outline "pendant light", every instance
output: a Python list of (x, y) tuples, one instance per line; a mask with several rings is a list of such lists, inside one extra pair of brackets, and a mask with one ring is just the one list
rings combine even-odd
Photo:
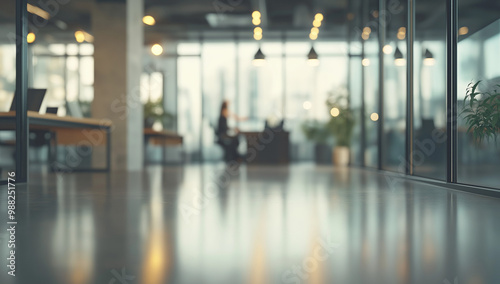
[(266, 61), (265, 59), (265, 55), (263, 53), (260, 48), (259, 48), (255, 55), (253, 60), (252, 62), (254, 66), (261, 66), (265, 65)]
[(406, 65), (406, 61), (403, 57), (403, 55), (399, 48), (397, 46), (394, 55), (394, 61), (396, 66), (404, 66)]
[(308, 54), (308, 61), (307, 61), (310, 66), (318, 66), (319, 64), (319, 60), (318, 55), (312, 46)]
[(424, 58), (423, 61), (424, 65), (429, 66), (433, 66), (435, 64), (435, 60), (432, 53), (428, 50), (430, 49), (426, 49), (424, 54)]

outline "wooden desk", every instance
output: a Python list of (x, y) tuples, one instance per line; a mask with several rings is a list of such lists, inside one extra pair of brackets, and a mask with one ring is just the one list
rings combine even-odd
[(241, 132), (245, 137), (247, 141), (247, 156), (246, 161), (250, 164), (289, 164), (289, 132), (285, 131), (272, 132), (272, 137), (266, 132)]
[[(109, 172), (110, 168), (111, 138), (111, 132), (112, 122), (105, 120), (86, 118), (62, 117), (52, 114), (39, 114), (38, 112), (28, 111), (27, 113), (28, 123), (30, 130), (41, 130), (53, 133), (51, 143), (54, 147), (55, 151), (51, 154), (49, 158), (52, 170), (83, 171), (102, 171)], [(84, 147), (91, 147), (103, 145), (106, 146), (106, 166), (103, 168), (87, 168), (83, 169), (64, 165), (65, 169), (54, 168), (57, 163), (57, 145), (76, 145)], [(15, 130), (15, 124), (16, 120), (15, 111), (8, 112), (0, 112), (0, 122), (1, 126), (0, 130)]]
[(165, 156), (166, 146), (174, 146), (183, 144), (183, 137), (172, 131), (167, 130), (157, 131), (153, 129), (149, 128), (144, 128), (144, 148), (145, 164), (146, 162), (146, 149), (147, 145), (161, 145), (163, 146), (162, 159), (163, 164), (165, 164)]

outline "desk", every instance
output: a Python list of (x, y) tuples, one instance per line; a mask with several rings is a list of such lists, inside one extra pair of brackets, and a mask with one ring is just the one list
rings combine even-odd
[[(172, 131), (165, 130), (159, 131), (149, 128), (144, 128), (144, 152), (146, 157), (146, 149), (147, 145), (161, 145), (163, 146), (162, 159), (163, 164), (165, 164), (165, 156), (166, 146), (174, 146), (183, 144), (183, 137)], [(145, 162), (146, 164), (146, 158)]]
[(247, 156), (246, 160), (248, 164), (289, 164), (289, 132), (285, 131), (273, 131), (269, 130), (264, 132), (241, 132), (245, 137), (247, 141)]
[[(51, 142), (56, 150), (50, 155), (51, 169), (57, 171), (82, 171), (109, 172), (110, 168), (111, 140), (111, 132), (112, 122), (98, 119), (67, 117), (62, 117), (52, 114), (39, 114), (38, 112), (28, 111), (27, 113), (28, 123), (30, 130), (41, 130), (53, 133)], [(57, 162), (57, 145), (76, 145), (82, 147), (90, 147), (106, 145), (106, 166), (103, 168), (75, 168), (79, 165), (68, 166)], [(16, 120), (15, 111), (8, 112), (0, 112), (0, 123), (2, 126), (0, 130), (15, 130), (15, 124)]]

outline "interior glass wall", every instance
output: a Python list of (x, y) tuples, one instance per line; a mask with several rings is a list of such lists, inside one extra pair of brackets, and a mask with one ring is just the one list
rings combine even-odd
[(372, 30), (369, 39), (364, 42), (364, 56), (361, 63), (364, 69), (364, 98), (365, 110), (363, 116), (365, 123), (365, 145), (364, 154), (365, 166), (370, 167), (378, 167), (378, 147), (379, 107), (379, 57), (378, 34), (376, 30)]
[(365, 85), (359, 83), (363, 77), (362, 72), (364, 72), (362, 69), (362, 45), (361, 40), (357, 36), (351, 43), (349, 49), (350, 49), (349, 72), (349, 102), (355, 118), (355, 122), (353, 130), (353, 135), (350, 148), (351, 157), (349, 162), (353, 165), (362, 166), (363, 153), (362, 144), (362, 131), (363, 131), (361, 122), (363, 119), (362, 107), (363, 101), (363, 86)]
[(386, 31), (386, 40), (383, 51), (384, 53), (384, 98), (383, 133), (381, 145), (382, 155), (383, 159), (382, 164), (382, 169), (403, 172), (406, 164), (406, 114), (407, 92), (406, 88), (407, 64), (407, 3), (396, 1), (397, 5), (395, 7), (393, 2), (388, 1), (388, 5), (392, 3), (393, 6), (389, 6), (390, 17), (386, 17), (385, 25)]
[[(498, 117), (500, 102), (499, 98), (490, 101), (483, 106), (493, 112), (478, 112), (478, 104), (483, 103), (489, 96), (485, 93), (498, 94), (500, 90), (500, 55), (499, 51), (500, 43), (500, 2), (493, 0), (482, 0), (471, 3), (464, 1), (459, 1), (459, 19), (458, 67), (457, 74), (458, 80), (457, 93), (459, 118), (458, 123), (458, 182), (468, 184), (499, 188), (500, 184), (500, 162), (500, 139), (495, 139), (493, 135), (497, 135), (500, 124)], [(465, 117), (468, 113), (462, 113), (470, 104), (470, 99), (464, 100), (469, 84), (475, 84), (480, 81), (476, 91), (482, 94), (477, 97), (478, 101), (472, 104), (473, 112), (477, 114), (478, 120), (467, 123)], [(470, 127), (481, 129), (481, 121), (487, 121), (490, 117), (495, 118), (496, 114), (496, 131), (491, 131), (492, 137), (480, 140), (466, 130)], [(488, 131), (481, 130), (482, 134)]]
[(177, 71), (177, 80), (178, 88), (177, 97), (178, 119), (177, 121), (178, 133), (183, 136), (183, 144), (186, 161), (196, 160), (200, 160), (201, 155), (202, 111), (202, 102), (201, 61), (200, 57), (194, 56), (181, 56), (178, 58)]
[(440, 0), (429, 2), (416, 2), (414, 50), (414, 71), (413, 132), (413, 169), (414, 175), (444, 180), (446, 179), (446, 61), (446, 17), (438, 16), (446, 14), (446, 0)]

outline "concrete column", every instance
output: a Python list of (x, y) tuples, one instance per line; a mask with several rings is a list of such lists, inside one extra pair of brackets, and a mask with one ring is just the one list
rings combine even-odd
[(92, 29), (94, 36), (94, 64), (95, 68), (94, 99), (92, 106), (92, 113), (95, 118), (106, 118), (111, 120), (114, 125), (112, 136), (112, 170), (140, 171), (143, 166), (143, 111), (140, 99), (140, 77), (142, 70), (142, 50), (144, 41), (142, 19), (144, 5), (142, 0), (129, 0), (122, 2), (100, 0), (95, 2), (92, 15)]

